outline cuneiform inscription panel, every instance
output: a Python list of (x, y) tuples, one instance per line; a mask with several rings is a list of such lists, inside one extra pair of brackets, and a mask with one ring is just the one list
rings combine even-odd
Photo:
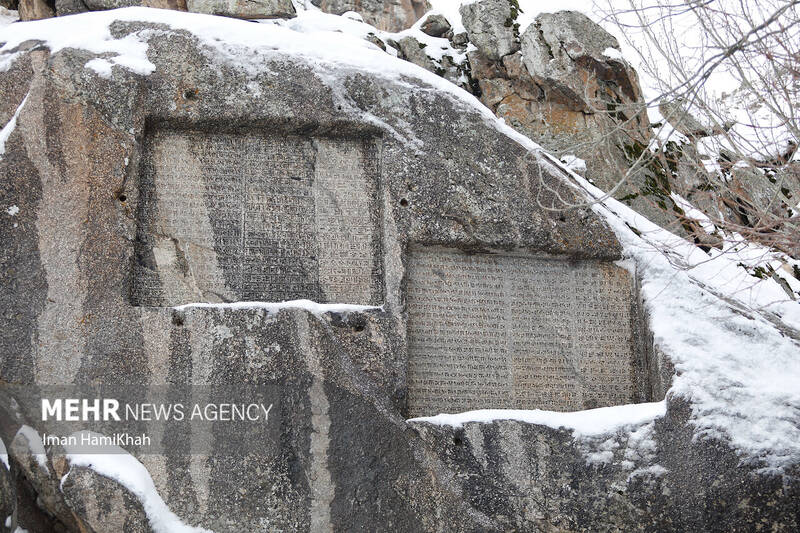
[(616, 265), (594, 261), (567, 262), (563, 260), (481, 254), (473, 255), (441, 250), (420, 250), (410, 253), (407, 292), (409, 358), (408, 370), (409, 414), (415, 416), (489, 408), (546, 409), (564, 411), (628, 403), (635, 397), (633, 333), (631, 307), (633, 292), (630, 274)]
[(379, 303), (381, 296), (379, 217), (376, 209), (377, 159), (374, 143), (368, 140), (172, 131), (154, 131), (145, 142), (132, 295), (134, 305), (168, 306), (198, 301), (228, 301), (249, 300), (278, 301), (304, 298), (322, 302)]

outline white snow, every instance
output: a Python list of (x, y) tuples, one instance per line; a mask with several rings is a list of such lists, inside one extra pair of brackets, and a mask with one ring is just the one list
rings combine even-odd
[(112, 74), (112, 68), (114, 63), (105, 59), (100, 58), (96, 58), (89, 61), (84, 66), (93, 70), (98, 73), (101, 77), (107, 78), (111, 78)]
[[(605, 217), (623, 244), (626, 257), (635, 261), (655, 343), (674, 362), (677, 374), (668, 395), (682, 396), (692, 401), (692, 422), (698, 436), (711, 436), (730, 442), (745, 461), (758, 462), (765, 469), (778, 471), (800, 458), (800, 344), (780, 331), (775, 323), (800, 331), (800, 305), (788, 299), (779, 284), (772, 279), (754, 279), (740, 263), (762, 258), (768, 250), (751, 244), (705, 253), (692, 244), (657, 226), (616, 200), (607, 199), (592, 206), (594, 210)], [(570, 173), (593, 197), (604, 198), (604, 193), (576, 174)], [(638, 229), (641, 236), (635, 234), (628, 225)]]
[[(486, 123), (518, 139), (525, 137), (499, 121), (478, 99), (441, 77), (413, 64), (393, 57), (361, 37), (362, 30), (371, 27), (354, 21), (309, 10), (303, 17), (280, 23), (258, 23), (215, 16), (139, 7), (121, 9), (93, 12), (10, 25), (2, 30), (2, 40), (6, 44), (0, 48), (0, 72), (9, 68), (19, 55), (9, 52), (26, 40), (40, 40), (54, 53), (68, 47), (83, 49), (103, 56), (104, 60), (141, 75), (150, 74), (156, 68), (147, 58), (147, 40), (157, 32), (153, 30), (141, 30), (118, 40), (112, 37), (109, 28), (113, 21), (144, 21), (162, 24), (174, 29), (185, 30), (197, 36), (213, 60), (226, 62), (254, 76), (264, 71), (266, 60), (288, 56), (303, 59), (314, 68), (315, 74), (332, 88), (335, 95), (340, 93), (339, 83), (343, 72), (352, 69), (366, 71), (412, 90), (436, 90), (480, 115)], [(398, 132), (360, 110), (363, 119), (385, 127), (394, 135), (412, 146), (416, 141), (413, 131)], [(88, 62), (90, 70), (106, 75), (110, 69), (106, 64)], [(358, 35), (331, 28), (331, 16), (343, 28), (359, 28)], [(422, 89), (414, 80), (428, 86)], [(342, 99), (343, 106), (350, 106), (346, 99)]]
[(373, 306), (335, 303), (321, 304), (307, 299), (279, 302), (242, 301), (227, 303), (191, 303), (173, 307), (175, 309), (181, 311), (194, 308), (242, 310), (247, 309), (262, 309), (271, 314), (276, 313), (284, 309), (304, 309), (315, 315), (320, 316), (326, 313), (339, 313), (362, 312), (383, 309), (378, 306)]
[[(71, 446), (65, 446), (67, 461), (73, 466), (80, 466), (90, 468), (99, 474), (114, 480), (121, 484), (140, 500), (151, 526), (155, 533), (213, 533), (209, 530), (187, 525), (169, 509), (158, 493), (150, 475), (144, 465), (122, 448), (114, 446), (108, 446), (114, 453), (92, 454), (73, 453)], [(61, 481), (62, 485), (69, 475), (68, 471)], [(79, 437), (81, 432), (72, 435)]]
[(623, 56), (620, 50), (611, 47), (607, 47), (603, 52), (603, 55), (612, 59), (624, 60)]
[(19, 435), (20, 436), (24, 437), (27, 444), (28, 448), (41, 468), (46, 471), (49, 471), (46, 453), (41, 437), (35, 429), (27, 425), (22, 425), (18, 431), (14, 439), (15, 441)]
[(573, 154), (566, 154), (561, 156), (560, 160), (566, 167), (575, 172), (580, 173), (585, 173), (587, 169), (586, 162), (582, 159)]
[(639, 426), (665, 414), (665, 401), (649, 403), (633, 404), (572, 412), (561, 412), (538, 410), (522, 410), (500, 409), (478, 410), (455, 414), (441, 414), (434, 416), (409, 419), (408, 422), (425, 422), (436, 425), (460, 427), (467, 423), (487, 423), (503, 420), (510, 420), (547, 426), (555, 429), (562, 428), (570, 430), (575, 437), (585, 437), (610, 433), (627, 426)]
[(14, 131), (19, 115), (27, 100), (28, 95), (26, 95), (7, 124), (0, 131), (0, 161), (5, 151), (5, 145), (12, 132)]
[(0, 438), (0, 462), (4, 464), (6, 469), (10, 471), (10, 467), (7, 449), (6, 448), (4, 442)]
[(0, 28), (10, 24), (18, 20), (19, 16), (18, 11), (13, 10), (9, 10), (1, 6), (0, 7)]

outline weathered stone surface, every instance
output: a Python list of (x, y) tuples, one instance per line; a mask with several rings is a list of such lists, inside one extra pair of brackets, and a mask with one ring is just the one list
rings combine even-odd
[(426, 0), (313, 0), (314, 5), (318, 6), (323, 12), (340, 15), (352, 10), (363, 16), (364, 21), (383, 31), (397, 32), (410, 27), (426, 13), (431, 8)]
[(515, 8), (509, 0), (481, 0), (476, 2), (462, 5), (459, 10), (470, 41), (488, 58), (495, 61), (519, 49), (518, 38), (515, 25), (516, 21)]
[(153, 531), (139, 499), (124, 487), (112, 479), (100, 475), (90, 468), (73, 466), (64, 473), (64, 480), (60, 487), (65, 499), (86, 530), (96, 533), (149, 533)]
[[(725, 445), (709, 437), (696, 438), (688, 424), (689, 406), (677, 400), (672, 403), (666, 417), (640, 430), (635, 439), (624, 435), (604, 435), (578, 446), (569, 431), (511, 421), (500, 421), (489, 424), (469, 423), (460, 428), (440, 427), (422, 423), (411, 424), (456, 473), (456, 478), (477, 509), (499, 517), (504, 531), (706, 531), (715, 530), (755, 531), (765, 527), (778, 531), (793, 531), (800, 525), (800, 485), (779, 474), (754, 475)], [(787, 477), (797, 479), (796, 470)]]
[(186, 0), (186, 8), (190, 12), (226, 16), (237, 18), (250, 19), (273, 18), (291, 18), (297, 15), (291, 0)]
[(326, 139), (261, 135), (253, 133), (215, 134), (188, 132), (153, 131), (145, 142), (136, 259), (131, 300), (138, 305), (178, 305), (198, 301), (274, 301), (309, 299), (320, 302), (342, 302), (367, 305), (380, 303), (382, 288), (377, 210), (377, 145), (366, 139)]
[(18, 9), (20, 20), (23, 21), (38, 20), (53, 17), (55, 14), (53, 7), (55, 6), (49, 4), (43, 0), (19, 0)]
[[(49, 458), (45, 455), (41, 440), (32, 432), (17, 432), (8, 448), (10, 463), (15, 466), (15, 480), (17, 496), (17, 520), (20, 525), (34, 531), (64, 530), (69, 531), (79, 531), (78, 526), (60, 488), (60, 477), (53, 471)], [(14, 433), (7, 431), (12, 427), (20, 427), (18, 421), (12, 422), (13, 418), (5, 405), (0, 411), (7, 416), (3, 429), (5, 437)]]
[(420, 28), (424, 33), (433, 37), (441, 37), (451, 29), (451, 26), (445, 17), (438, 14), (427, 16), (425, 20), (421, 25)]
[(412, 251), (408, 271), (409, 416), (419, 416), (493, 408), (523, 409), (576, 410), (636, 402), (643, 395), (643, 380), (637, 375), (646, 362), (635, 355), (634, 333), (640, 333), (638, 313), (632, 309), (634, 285), (628, 273), (617, 266), (584, 262), (573, 264), (541, 258), (469, 255), (444, 251)]
[[(177, 444), (167, 456), (141, 456), (167, 505), (187, 522), (220, 531), (304, 530), (328, 527), (344, 530), (374, 529), (377, 523), (400, 531), (497, 530), (496, 518), (474, 510), (456, 488), (444, 466), (407, 427), (405, 280), (409, 246), (442, 246), (482, 252), (503, 250), (607, 261), (619, 258), (619, 246), (609, 228), (587, 208), (565, 215), (538, 209), (538, 202), (556, 202), (543, 184), (575, 199), (558, 170), (488, 124), (472, 104), (409, 78), (400, 82), (344, 67), (320, 77), (302, 59), (276, 52), (248, 71), (208, 57), (191, 34), (130, 22), (111, 28), (117, 39), (136, 31), (146, 41), (157, 71), (145, 78), (117, 68), (108, 80), (83, 67), (93, 54), (70, 48), (49, 56), (44, 48), (21, 53), (10, 72), (20, 84), (0, 106), (1, 116), (10, 116), (28, 93), (0, 166), (0, 175), (15, 177), (4, 183), (3, 201), (20, 207), (16, 216), (0, 218), (5, 268), (0, 271), (3, 304), (0, 379), (16, 383), (183, 383), (265, 383), (281, 387), (278, 443), (250, 456), (226, 457), (219, 448), (209, 459), (195, 462)], [(316, 202), (308, 209), (275, 196), (269, 212), (308, 216), (318, 235), (317, 206), (326, 206), (319, 214), (352, 223), (356, 211), (374, 212), (380, 243), (369, 279), (380, 279), (377, 310), (316, 316), (298, 309), (272, 314), (260, 309), (164, 308), (131, 303), (144, 236), (161, 233), (175, 237), (201, 223), (209, 223), (210, 258), (247, 257), (227, 252), (223, 244), (226, 229), (246, 227), (207, 206), (220, 206), (198, 185), (205, 210), (187, 212), (188, 222), (166, 212), (171, 203), (190, 202), (174, 178), (209, 184), (211, 178), (222, 179), (233, 195), (242, 178), (224, 178), (228, 163), (218, 161), (196, 174), (188, 162), (231, 142), (230, 158), (249, 154), (255, 161), (238, 163), (247, 177), (276, 154), (309, 153), (308, 165), (293, 163), (281, 169), (313, 168), (315, 178), (325, 180), (324, 150), (337, 160), (333, 168), (359, 178), (358, 146), (377, 146), (378, 187), (373, 201), (368, 190), (350, 189), (359, 179), (324, 188), (332, 204)], [(96, 493), (84, 494), (76, 485), (67, 507), (88, 520), (101, 516), (102, 506), (83, 516), (80, 501), (96, 501)], [(168, 160), (158, 163), (159, 146), (185, 169), (181, 176), (170, 176)], [(34, 493), (56, 494), (59, 480), (43, 477)], [(257, 148), (276, 139), (292, 143), (292, 151)], [(268, 177), (278, 183), (305, 175), (289, 172)], [(45, 496), (41, 501), (56, 515), (62, 503)], [(316, 254), (318, 268), (336, 266), (327, 256)], [(331, 92), (331, 78), (348, 96)], [(155, 232), (142, 228), (155, 221), (163, 226)], [(289, 183), (286, 190), (315, 190)], [(197, 299), (215, 300), (207, 291)], [(256, 86), (263, 96), (251, 97)]]
[(6, 517), (13, 518), (16, 513), (16, 505), (17, 497), (12, 476), (6, 464), (8, 457), (4, 444), (0, 443), (0, 474), (0, 520), (0, 531), (6, 532), (10, 532), (12, 524), (10, 519), (6, 524)]
[[(521, 52), (512, 53), (514, 48), (506, 47), (500, 53), (492, 47), (496, 39), (485, 45), (479, 44), (486, 34), (470, 35), (470, 39), (479, 49), (469, 53), (471, 74), (481, 92), (481, 100), (514, 128), (556, 153), (574, 155), (586, 161), (586, 175), (607, 191), (616, 186), (648, 144), (651, 135), (636, 72), (624, 60), (604, 55), (608, 48), (618, 50), (616, 39), (581, 13), (563, 11), (556, 13), (544, 13), (536, 17), (520, 38)], [(672, 215), (668, 168), (662, 168), (657, 162), (632, 173), (617, 191), (617, 198), (624, 198), (637, 210), (665, 226), (680, 230), (680, 225)], [(506, 27), (495, 23), (496, 31), (506, 31), (506, 43), (511, 42)], [(472, 9), (488, 9), (491, 3), (477, 2)]]
[(436, 66), (432, 60), (424, 51), (424, 47), (414, 36), (408, 36), (396, 41), (403, 58), (408, 61), (417, 65), (431, 72), (436, 72)]
[(61, 16), (79, 13), (89, 11), (89, 8), (83, 0), (55, 0), (56, 16)]
[[(419, 312), (419, 297), (414, 298), (414, 253), (446, 250), (498, 261), (497, 256), (548, 257), (562, 265), (599, 265), (608, 270), (621, 254), (614, 234), (590, 208), (554, 212), (540, 206), (558, 206), (556, 194), (575, 202), (581, 199), (558, 168), (503, 133), (469, 99), (441, 91), (411, 76), (399, 79), (341, 65), (328, 69), (311, 59), (282, 52), (244, 54), (251, 69), (226, 60), (189, 33), (140, 22), (113, 24), (115, 39), (135, 33), (145, 42), (156, 71), (144, 77), (116, 67), (109, 80), (83, 66), (96, 55), (71, 47), (50, 55), (40, 43), (30, 43), (0, 80), (10, 97), (0, 100), (0, 117), (10, 117), (28, 95), (0, 162), (2, 205), (17, 205), (15, 217), (0, 216), (3, 267), (0, 276), (0, 380), (20, 384), (77, 383), (189, 385), (263, 384), (279, 390), (274, 428), (255, 435), (263, 446), (245, 455), (225, 454), (231, 434), (223, 428), (212, 432), (214, 447), (208, 455), (189, 454), (194, 432), (164, 435), (168, 453), (139, 456), (168, 506), (187, 523), (220, 531), (532, 531), (552, 526), (567, 529), (683, 530), (736, 527), (761, 521), (792, 529), (797, 503), (797, 477), (794, 472), (781, 484), (739, 463), (726, 445), (694, 440), (687, 407), (668, 397), (668, 423), (655, 441), (661, 455), (630, 456), (643, 478), (620, 465), (593, 466), (567, 433), (513, 422), (468, 427), (469, 434), (405, 422), (409, 407), (409, 315)], [(197, 232), (203, 250), (170, 256), (158, 279), (185, 282), (188, 265), (246, 264), (245, 242), (226, 249), (229, 230), (242, 237), (253, 224), (276, 245), (287, 240), (243, 208), (221, 210), (212, 181), (218, 178), (230, 191), (221, 198), (241, 199), (240, 188), (264, 175), (283, 193), (246, 196), (255, 205), (267, 204), (275, 227), (311, 218), (318, 237), (317, 206), (327, 218), (373, 203), (379, 244), (374, 276), (381, 280), (373, 309), (313, 314), (297, 307), (270, 312), (263, 308), (230, 306), (171, 308), (131, 300), (139, 267), (148, 267), (149, 236)], [(131, 528), (144, 526), (135, 501), (91, 472), (79, 470), (65, 497), (59, 488), (64, 465), (53, 459), (45, 472), (22, 454), (16, 463), (28, 465), (32, 498), (55, 516), (76, 514), (88, 524), (119, 519), (105, 514), (103, 494), (126, 505)], [(660, 353), (646, 353), (642, 400), (662, 398), (673, 369)], [(353, 180), (323, 188), (331, 204), (287, 199), (293, 191), (306, 201), (325, 167), (323, 155), (330, 152)], [(349, 188), (368, 176), (354, 146), (375, 146), (376, 200), (368, 188)], [(657, 461), (675, 472), (666, 487), (678, 498), (659, 492)], [(291, 145), (292, 163), (276, 165), (275, 139)], [(208, 161), (208, 154), (241, 161), (242, 176), (230, 176), (231, 161)], [(498, 72), (523, 72), (520, 59), (497, 65)], [(225, 281), (226, 299), (241, 298), (242, 286)], [(313, 256), (318, 269), (332, 264), (335, 254)], [(188, 221), (169, 211), (170, 204), (183, 204)], [(211, 290), (190, 294), (204, 301), (215, 301)], [(629, 460), (617, 448), (593, 450)], [(677, 459), (688, 452), (695, 455), (683, 469)]]

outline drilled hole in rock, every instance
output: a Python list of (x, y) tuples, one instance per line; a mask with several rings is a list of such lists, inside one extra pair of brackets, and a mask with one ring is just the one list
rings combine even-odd
[(409, 204), (408, 200), (406, 198), (402, 198), (399, 203), (403, 207), (407, 207)]

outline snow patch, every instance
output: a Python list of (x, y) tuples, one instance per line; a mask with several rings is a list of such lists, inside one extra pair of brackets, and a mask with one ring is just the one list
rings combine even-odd
[(372, 306), (336, 303), (322, 304), (308, 300), (291, 300), (293, 301), (275, 302), (243, 301), (227, 303), (191, 303), (173, 307), (179, 311), (184, 311), (188, 309), (198, 308), (205, 309), (229, 309), (233, 310), (256, 309), (262, 309), (271, 314), (276, 313), (284, 309), (304, 309), (315, 315), (320, 316), (326, 313), (340, 313), (361, 312), (383, 310), (381, 306)]
[(6, 209), (7, 214), (10, 216), (16, 216), (19, 212), (19, 208), (17, 205), (13, 205)]
[(112, 75), (112, 71), (113, 63), (105, 59), (100, 58), (96, 58), (89, 61), (85, 64), (85, 67), (95, 71), (102, 77), (110, 79)]
[(579, 158), (573, 154), (566, 154), (560, 157), (562, 163), (568, 168), (573, 171), (577, 173), (585, 173), (587, 169), (586, 163), (584, 159)]
[[(654, 224), (622, 203), (610, 198), (579, 175), (563, 169), (597, 201), (591, 207), (606, 219), (623, 245), (625, 257), (634, 261), (641, 280), (641, 292), (656, 347), (669, 356), (677, 371), (669, 395), (690, 399), (692, 409), (690, 422), (695, 428), (695, 438), (711, 437), (727, 442), (739, 453), (743, 461), (760, 465), (764, 470), (779, 473), (786, 467), (800, 461), (800, 365), (800, 344), (777, 326), (800, 332), (800, 305), (788, 299), (782, 287), (770, 277), (760, 279), (752, 276), (745, 267), (770, 257), (769, 249), (749, 243), (729, 244), (722, 250), (712, 249), (707, 253), (691, 243)], [(554, 165), (563, 168), (555, 158), (542, 152)]]
[[(114, 446), (109, 446), (111, 453), (97, 454), (90, 454), (72, 453), (72, 447), (65, 446), (66, 456), (71, 466), (79, 466), (89, 468), (101, 475), (109, 478), (121, 484), (139, 499), (155, 533), (214, 533), (207, 529), (187, 525), (169, 509), (158, 493), (150, 475), (144, 465), (122, 448)], [(61, 481), (62, 485), (69, 475), (68, 471)], [(84, 432), (77, 432), (72, 435), (79, 437)], [(80, 437), (75, 440), (80, 441)]]
[(28, 98), (29, 94), (26, 94), (22, 101), (7, 124), (0, 131), (0, 161), (5, 151), (5, 145), (9, 137), (16, 127), (18, 117)]
[(4, 464), (6, 469), (10, 471), (10, 465), (7, 450), (4, 443), (0, 438), (0, 462)]
[(572, 431), (573, 436), (577, 438), (608, 434), (625, 427), (638, 426), (664, 416), (666, 409), (665, 401), (623, 405), (573, 412), (562, 412), (538, 410), (522, 410), (500, 409), (470, 411), (458, 414), (441, 414), (434, 416), (409, 419), (408, 422), (420, 422), (443, 426), (459, 428), (468, 423), (491, 423), (497, 421), (516, 421), (547, 426), (557, 430), (561, 428)]
[(14, 440), (16, 440), (19, 435), (25, 438), (28, 448), (42, 469), (49, 472), (49, 469), (45, 449), (40, 435), (35, 429), (27, 425), (22, 425), (15, 436)]
[(1, 28), (10, 24), (17, 21), (19, 17), (18, 11), (14, 10), (10, 10), (4, 7), (0, 6), (0, 28)]

